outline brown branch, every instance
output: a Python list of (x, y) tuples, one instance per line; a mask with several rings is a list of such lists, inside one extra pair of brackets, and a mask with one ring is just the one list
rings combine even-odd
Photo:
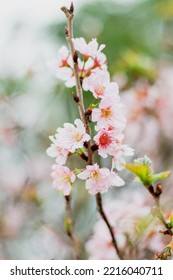
[(119, 258), (122, 259), (123, 259), (122, 253), (120, 251), (118, 247), (118, 245), (113, 232), (113, 229), (103, 209), (102, 202), (102, 197), (100, 193), (98, 193), (97, 195), (96, 193), (96, 198), (98, 210), (101, 216), (105, 222), (108, 228), (112, 239), (112, 243), (116, 250), (116, 252)]
[[(80, 77), (79, 78), (78, 71), (78, 60), (77, 53), (74, 47), (73, 38), (73, 19), (74, 15), (72, 11), (72, 9), (69, 9), (63, 6), (61, 9), (64, 13), (67, 19), (66, 37), (69, 45), (71, 55), (73, 59), (73, 70), (75, 78), (76, 84), (76, 95), (74, 100), (77, 104), (82, 122), (83, 122), (87, 133), (91, 136), (91, 132), (88, 120), (85, 114), (85, 109), (83, 99), (83, 94)], [(112, 227), (109, 222), (104, 212), (102, 202), (102, 198), (100, 193), (99, 192), (96, 196), (96, 201), (98, 210), (101, 216), (105, 222), (109, 230), (112, 239), (112, 243), (119, 258), (122, 259), (122, 255), (118, 247), (113, 231)], [(94, 164), (93, 163), (93, 147), (91, 141), (91, 140), (87, 143), (88, 159), (87, 163), (90, 165)], [(74, 98), (74, 94), (73, 97)]]
[(63, 197), (65, 197), (66, 215), (65, 224), (66, 232), (70, 239), (71, 239), (72, 243), (75, 253), (75, 257), (76, 259), (80, 259), (80, 252), (79, 239), (78, 241), (74, 234), (74, 222), (72, 217), (71, 208), (71, 196), (69, 195), (66, 196)]
[[(91, 134), (90, 127), (87, 120), (85, 116), (85, 111), (83, 99), (83, 94), (80, 79), (78, 73), (78, 64), (76, 56), (76, 51), (74, 47), (73, 38), (73, 25), (72, 23), (74, 15), (73, 14), (68, 8), (64, 7), (61, 8), (61, 9), (64, 13), (67, 19), (67, 31), (66, 36), (69, 46), (71, 55), (73, 59), (73, 70), (75, 78), (76, 84), (76, 93), (79, 100), (77, 103), (78, 106), (81, 119), (85, 126), (86, 130), (86, 131), (90, 136)], [(88, 146), (88, 164), (92, 164), (93, 158), (93, 153), (91, 149), (91, 141), (89, 141)]]

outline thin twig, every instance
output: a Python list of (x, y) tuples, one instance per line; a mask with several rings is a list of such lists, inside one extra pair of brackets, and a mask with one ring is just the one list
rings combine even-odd
[(154, 215), (157, 216), (166, 229), (167, 230), (167, 234), (171, 236), (173, 236), (173, 232), (171, 228), (170, 229), (162, 213), (160, 203), (160, 197), (161, 191), (159, 195), (154, 190), (154, 188), (151, 184), (148, 188), (149, 193), (151, 194), (155, 202), (155, 204)]
[(75, 253), (75, 257), (76, 259), (80, 259), (80, 258), (79, 241), (77, 239), (74, 234), (74, 222), (72, 217), (71, 208), (71, 196), (70, 195), (66, 196), (63, 197), (65, 197), (66, 205), (65, 203), (66, 207), (66, 213), (67, 217), (66, 215), (65, 226), (67, 235), (68, 235), (72, 242), (74, 249)]
[[(78, 99), (79, 97), (79, 102), (77, 102), (81, 119), (85, 126), (86, 131), (90, 136), (91, 134), (90, 127), (86, 118), (85, 117), (85, 111), (83, 99), (83, 94), (80, 79), (78, 73), (78, 63), (77, 61), (73, 59), (73, 69), (74, 74), (76, 83), (76, 92)], [(69, 45), (70, 51), (72, 58), (74, 58), (74, 56), (76, 52), (74, 47), (73, 38), (73, 26), (72, 21), (74, 16), (73, 13), (69, 12), (71, 11), (65, 7), (62, 7), (61, 10), (65, 13), (67, 20), (67, 24), (68, 24), (67, 28), (67, 32), (66, 37)], [(88, 146), (88, 164), (92, 164), (93, 158), (93, 153), (91, 149), (91, 141), (89, 141)]]
[[(71, 55), (73, 59), (73, 70), (75, 78), (76, 84), (76, 94), (79, 100), (75, 103), (77, 103), (81, 119), (84, 124), (87, 133), (91, 136), (91, 132), (88, 120), (85, 115), (85, 109), (83, 99), (83, 93), (80, 79), (78, 73), (78, 65), (76, 51), (74, 47), (73, 38), (73, 18), (74, 16), (72, 12), (67, 8), (63, 6), (61, 9), (64, 13), (67, 19), (67, 23), (66, 36), (69, 46)], [(102, 200), (101, 194), (99, 192), (96, 196), (96, 201), (98, 210), (101, 216), (105, 222), (109, 230), (112, 239), (112, 243), (119, 258), (122, 259), (122, 255), (118, 247), (113, 231), (112, 227), (109, 222), (103, 209)], [(91, 139), (88, 143), (87, 147), (88, 155), (88, 159), (87, 163), (90, 165), (94, 164), (93, 163), (93, 153)]]
[(123, 259), (122, 253), (120, 251), (118, 247), (118, 245), (113, 232), (113, 229), (103, 209), (102, 202), (102, 197), (100, 193), (98, 193), (97, 195), (96, 193), (96, 198), (98, 210), (100, 214), (105, 222), (109, 230), (111, 235), (112, 241), (113, 246), (116, 248), (116, 252), (120, 259)]

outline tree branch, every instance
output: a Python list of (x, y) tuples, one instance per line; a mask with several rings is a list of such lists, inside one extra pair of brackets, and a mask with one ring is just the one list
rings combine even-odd
[(98, 210), (101, 216), (105, 222), (108, 228), (112, 239), (112, 243), (115, 249), (117, 254), (120, 259), (123, 259), (122, 253), (120, 251), (118, 247), (118, 245), (113, 232), (113, 229), (103, 209), (102, 198), (101, 194), (99, 192), (97, 195), (96, 193), (96, 198)]
[(76, 259), (80, 259), (79, 240), (78, 241), (74, 234), (74, 222), (72, 217), (71, 208), (71, 196), (69, 195), (65, 196), (64, 197), (66, 202), (65, 207), (66, 205), (66, 213), (65, 226), (67, 235), (68, 235), (72, 242), (74, 249), (75, 253), (75, 257)]
[[(77, 102), (81, 119), (85, 126), (86, 130), (86, 131), (90, 136), (91, 134), (90, 127), (86, 118), (85, 117), (85, 111), (83, 99), (83, 94), (80, 79), (78, 73), (78, 63), (76, 57), (74, 60), (74, 56), (76, 56), (76, 49), (75, 51), (73, 40), (73, 19), (74, 15), (73, 14), (70, 10), (65, 7), (62, 7), (61, 9), (64, 13), (67, 19), (67, 31), (66, 36), (69, 46), (71, 55), (73, 59), (73, 70), (75, 78), (76, 84), (76, 92), (78, 99), (79, 97), (79, 102)], [(88, 146), (88, 164), (92, 164), (93, 158), (93, 153), (91, 149), (91, 141), (89, 141)]]
[[(69, 9), (63, 6), (61, 9), (64, 13), (67, 19), (67, 23), (66, 36), (69, 46), (71, 55), (73, 59), (73, 70), (75, 78), (76, 84), (76, 94), (78, 98), (78, 101), (75, 97), (76, 104), (77, 103), (81, 119), (84, 124), (87, 133), (91, 136), (91, 132), (88, 120), (85, 115), (85, 109), (83, 99), (83, 93), (80, 78), (78, 74), (78, 64), (77, 53), (74, 47), (73, 38), (73, 19), (74, 15), (70, 8)], [(97, 208), (101, 216), (105, 222), (109, 230), (112, 239), (112, 243), (119, 258), (122, 259), (122, 255), (118, 247), (113, 231), (112, 227), (109, 222), (104, 212), (102, 202), (102, 198), (100, 193), (99, 192), (96, 196), (96, 198)], [(91, 139), (88, 143), (87, 147), (88, 155), (88, 162), (87, 160), (88, 165), (92, 165), (93, 163), (93, 153)]]

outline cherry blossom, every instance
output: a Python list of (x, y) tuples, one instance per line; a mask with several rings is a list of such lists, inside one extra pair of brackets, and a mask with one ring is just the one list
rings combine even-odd
[(118, 187), (124, 185), (124, 183), (123, 181), (116, 173), (112, 172), (107, 168), (99, 168), (98, 164), (93, 164), (95, 165), (90, 165), (86, 166), (86, 169), (77, 175), (79, 179), (84, 180), (86, 180), (85, 186), (88, 191), (91, 195), (94, 195), (100, 192), (101, 193), (106, 192), (110, 186), (116, 186)]
[[(84, 38), (77, 38), (73, 39), (74, 46), (75, 50), (76, 50), (82, 54), (84, 56), (85, 60), (91, 57), (95, 59), (101, 52), (105, 47), (106, 46), (102, 44), (99, 48), (99, 46), (97, 40), (98, 39), (93, 39), (87, 44)], [(106, 58), (104, 54), (105, 59), (104, 64), (106, 60)]]
[(117, 147), (117, 145), (119, 141), (118, 134), (116, 130), (112, 127), (107, 128), (109, 129), (100, 129), (94, 138), (95, 141), (98, 146), (98, 151), (99, 155), (105, 158), (109, 155), (114, 155), (115, 151)]
[(119, 129), (119, 132), (123, 131), (125, 127), (126, 119), (122, 115), (121, 110), (123, 107), (123, 106), (119, 101), (119, 100), (118, 96), (111, 94), (112, 95), (107, 95), (100, 101), (99, 108), (96, 108), (92, 110), (92, 120), (93, 122), (97, 122), (97, 130), (100, 128), (105, 128), (111, 126), (113, 126), (115, 130), (115, 128)]
[(75, 49), (81, 53), (83, 56), (85, 62), (90, 56), (93, 60), (93, 67), (91, 68), (96, 69), (107, 70), (107, 67), (106, 62), (107, 62), (105, 54), (102, 53), (102, 51), (105, 47), (104, 43), (99, 46), (96, 38), (91, 40), (87, 45), (86, 41), (82, 38), (78, 38), (80, 39), (74, 39), (74, 43)]
[(113, 156), (112, 161), (112, 166), (117, 168), (117, 170), (122, 170), (124, 167), (125, 162), (124, 157), (125, 156), (132, 156), (134, 152), (134, 150), (127, 145), (123, 144), (124, 135), (122, 134), (117, 134), (117, 131), (112, 127), (108, 128), (110, 129), (103, 129), (99, 130), (97, 134), (94, 138), (95, 141), (98, 146), (98, 153), (101, 157), (105, 158), (109, 155)]
[[(106, 72), (107, 68), (106, 61), (106, 57), (102, 52), (103, 48), (104, 50), (105, 45), (100, 45), (99, 47), (97, 40), (93, 39), (87, 44), (84, 38), (74, 38), (73, 41), (75, 50), (80, 54), (82, 54), (78, 58), (78, 70), (79, 78), (80, 76), (83, 80), (83, 81), (87, 80), (90, 75), (98, 69), (105, 70)], [(61, 80), (65, 81), (65, 85), (68, 87), (72, 87), (75, 86), (75, 78), (73, 70), (73, 61), (72, 56), (71, 56), (69, 51), (66, 46), (62, 46), (58, 52), (57, 59), (58, 60), (54, 63), (56, 68), (56, 77)]]
[(92, 72), (90, 76), (84, 81), (83, 82), (83, 86), (84, 90), (88, 90), (92, 92), (94, 97), (97, 98), (101, 98), (103, 97), (105, 93), (106, 87), (110, 82), (110, 76), (108, 72), (107, 71), (97, 70), (94, 72)]
[(57, 57), (57, 61), (54, 63), (56, 68), (56, 76), (57, 78), (62, 80), (65, 81), (65, 85), (68, 87), (73, 87), (75, 84), (75, 80), (73, 70), (73, 64), (72, 59), (70, 55), (69, 51), (66, 46), (64, 46), (59, 49)]
[(114, 154), (112, 158), (112, 169), (116, 168), (119, 172), (120, 171), (125, 168), (124, 167), (125, 163), (126, 163), (124, 157), (127, 156), (133, 156), (134, 152), (134, 149), (133, 149), (127, 145), (119, 143), (120, 144), (117, 144)]
[(76, 127), (72, 124), (68, 123), (65, 123), (63, 128), (58, 128), (55, 137), (60, 146), (65, 149), (72, 153), (74, 153), (76, 149), (82, 148), (84, 144), (84, 142), (88, 142), (90, 140), (90, 136), (86, 133), (84, 125), (80, 119), (76, 119), (74, 123), (75, 123)]
[(119, 102), (119, 90), (118, 86), (116, 82), (110, 82), (110, 75), (108, 71), (107, 70), (103, 70), (97, 69), (96, 70), (92, 70), (91, 73), (88, 78), (83, 81), (83, 88), (84, 90), (88, 90), (92, 92), (94, 97), (97, 99), (99, 98), (103, 98), (105, 96), (112, 94), (116, 100), (116, 102)]
[(71, 190), (72, 184), (75, 181), (76, 177), (74, 173), (70, 171), (71, 170), (67, 167), (66, 166), (62, 166), (54, 164), (52, 167), (51, 177), (53, 181), (53, 187), (59, 190), (62, 190), (64, 195), (69, 195)]
[(53, 158), (56, 158), (56, 163), (60, 165), (61, 165), (65, 164), (69, 153), (68, 149), (66, 149), (62, 147), (61, 146), (58, 142), (58, 140), (53, 136), (51, 136), (49, 137), (52, 142), (53, 142), (50, 147), (46, 151), (49, 156)]

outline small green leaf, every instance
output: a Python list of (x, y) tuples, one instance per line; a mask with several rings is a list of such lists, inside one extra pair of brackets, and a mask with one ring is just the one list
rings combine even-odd
[(152, 163), (149, 157), (145, 155), (143, 158), (139, 158), (134, 160), (134, 164), (137, 165), (142, 165), (147, 166), (151, 168), (151, 165)]
[(173, 222), (169, 222), (168, 224), (167, 222), (167, 226), (171, 229), (173, 226)]
[(89, 106), (89, 108), (94, 109), (98, 107), (99, 103), (93, 104), (95, 103), (91, 103)]
[(164, 171), (166, 172), (157, 173), (159, 174), (154, 174), (152, 178), (152, 182), (153, 182), (157, 181), (161, 179), (165, 179), (169, 177), (170, 173), (170, 171)]
[(138, 165), (140, 164), (136, 165), (127, 164), (124, 166), (128, 169), (140, 179), (144, 185), (150, 185), (152, 181), (152, 172), (147, 166), (143, 165)]
[(75, 153), (80, 155), (84, 153), (85, 153), (85, 149), (83, 148), (78, 148), (80, 149), (76, 149), (75, 152)]
[(163, 179), (167, 178), (170, 174), (170, 171), (167, 171), (156, 174), (155, 175), (151, 166), (151, 160), (146, 156), (142, 157), (144, 158), (139, 158), (135, 160), (134, 159), (134, 164), (126, 164), (125, 167), (130, 170), (133, 174), (135, 174), (140, 181), (146, 186), (144, 187), (148, 187), (154, 182)]
[(73, 171), (74, 174), (77, 175), (80, 173), (81, 173), (81, 169), (79, 169), (75, 168)]

